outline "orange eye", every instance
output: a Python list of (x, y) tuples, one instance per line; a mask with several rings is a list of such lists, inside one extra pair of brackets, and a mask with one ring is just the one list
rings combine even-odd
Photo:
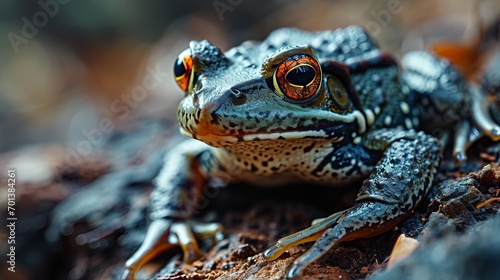
[(189, 49), (184, 50), (178, 57), (174, 65), (174, 71), (175, 79), (178, 85), (183, 91), (187, 92), (190, 86), (192, 70), (193, 63), (191, 53)]
[(279, 65), (274, 75), (275, 87), (285, 96), (293, 100), (300, 101), (308, 99), (316, 94), (319, 90), (321, 83), (322, 75), (320, 66), (316, 59), (308, 55), (302, 54), (294, 55), (288, 58)]

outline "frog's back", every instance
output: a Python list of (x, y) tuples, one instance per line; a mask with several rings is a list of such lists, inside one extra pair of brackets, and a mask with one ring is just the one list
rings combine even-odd
[(350, 60), (362, 57), (371, 52), (379, 49), (375, 42), (366, 32), (363, 28), (356, 26), (351, 26), (331, 31), (326, 31), (308, 32), (290, 28), (279, 29), (270, 34), (268, 38), (262, 43), (261, 48), (267, 48), (274, 49), (286, 46), (303, 45), (308, 45), (314, 49), (320, 60), (327, 59), (336, 61), (348, 64)]
[(228, 51), (229, 56), (233, 57), (241, 62), (241, 60), (246, 60), (250, 63), (256, 65), (261, 65), (268, 56), (277, 50), (283, 47), (292, 46), (308, 45), (314, 49), (320, 60), (332, 60), (344, 63), (349, 63), (349, 60), (357, 59), (364, 56), (370, 52), (379, 50), (379, 48), (372, 38), (369, 36), (363, 28), (356, 26), (351, 26), (344, 28), (340, 28), (336, 30), (309, 32), (293, 28), (283, 28), (275, 30), (261, 43), (247, 42)]
[[(386, 127), (402, 127), (409, 129), (417, 127), (419, 123), (417, 110), (412, 109), (410, 91), (401, 77), (401, 70), (396, 63), (370, 66), (361, 71), (356, 71), (351, 75), (352, 83), (358, 93), (370, 126), (370, 130)], [(308, 32), (292, 28), (282, 28), (271, 33), (267, 39), (258, 45), (257, 51), (261, 54), (268, 54), (282, 47), (298, 45), (309, 45), (314, 49), (320, 60), (331, 60), (348, 65), (363, 65), (364, 61), (377, 59), (377, 56), (387, 55), (379, 47), (373, 38), (362, 28), (358, 26), (351, 26), (331, 31)]]

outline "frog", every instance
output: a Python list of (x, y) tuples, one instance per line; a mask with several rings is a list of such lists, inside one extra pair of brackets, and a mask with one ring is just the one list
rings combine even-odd
[(353, 206), (312, 222), (311, 226), (281, 239), (261, 254), (271, 263), (290, 248), (306, 242), (316, 242), (296, 260), (285, 276), (290, 279), (300, 278), (306, 267), (339, 243), (360, 238), (369, 238), (391, 230), (412, 213), (425, 196), (434, 181), (442, 159), (444, 145), (451, 145), (453, 158), (458, 163), (467, 160), (467, 150), (474, 141), (483, 136), (500, 141), (500, 127), (484, 107), (487, 102), (484, 91), (479, 86), (469, 83), (451, 63), (425, 51), (412, 51), (399, 60), (379, 47), (376, 41), (361, 27), (351, 26), (327, 31), (305, 31), (294, 28), (275, 29), (264, 41), (247, 41), (224, 52), (207, 40), (190, 42), (189, 47), (179, 55), (174, 64), (175, 81), (185, 94), (178, 107), (177, 114), (181, 133), (189, 138), (165, 155), (163, 168), (154, 180), (154, 190), (151, 195), (151, 222), (142, 245), (125, 263), (122, 279), (133, 279), (141, 266), (162, 252), (181, 246), (186, 264), (202, 256), (197, 239), (204, 237), (220, 238), (223, 229), (219, 223), (201, 223), (191, 220), (204, 185), (225, 186), (243, 183), (265, 188), (288, 185), (296, 182), (330, 188), (342, 187), (361, 181)]

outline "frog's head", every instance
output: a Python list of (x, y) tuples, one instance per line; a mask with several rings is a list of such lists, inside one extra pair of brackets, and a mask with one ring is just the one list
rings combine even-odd
[(180, 54), (174, 66), (175, 79), (186, 95), (178, 107), (178, 117), (182, 133), (216, 147), (227, 147), (239, 142), (284, 139), (301, 139), (305, 138), (328, 139), (333, 142), (339, 142), (364, 132), (366, 123), (360, 108), (358, 97), (351, 83), (347, 68), (343, 64), (332, 62), (322, 63), (312, 48), (306, 45), (282, 47), (271, 51), (262, 44), (248, 42), (230, 50), (225, 54), (216, 47), (207, 41), (191, 42), (190, 48)]

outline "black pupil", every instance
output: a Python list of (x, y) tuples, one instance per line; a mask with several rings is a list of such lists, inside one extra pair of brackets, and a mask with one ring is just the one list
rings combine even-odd
[(186, 73), (186, 69), (184, 65), (183, 60), (180, 58), (178, 58), (174, 66), (174, 73), (176, 77), (180, 77)]
[(302, 65), (297, 67), (292, 70), (286, 75), (286, 79), (289, 83), (300, 86), (305, 86), (312, 82), (315, 77), (315, 72), (313, 68), (311, 66), (307, 65)]

